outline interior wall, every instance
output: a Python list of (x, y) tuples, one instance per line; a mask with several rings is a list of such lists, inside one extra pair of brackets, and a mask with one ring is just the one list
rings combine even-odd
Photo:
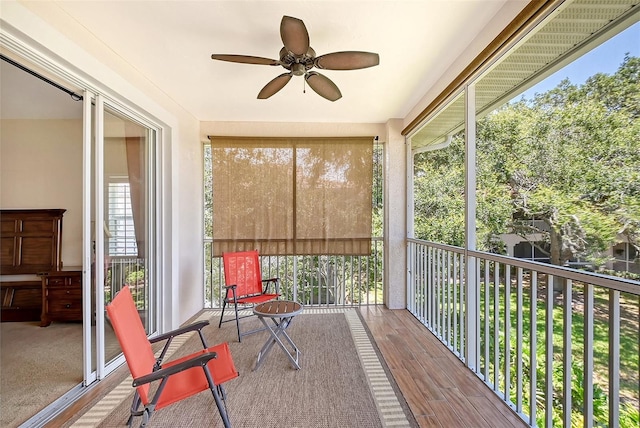
[(0, 207), (4, 209), (46, 209), (61, 208), (66, 209), (63, 218), (62, 251), (62, 259), (65, 266), (82, 266), (82, 119), (45, 120), (20, 119), (5, 119), (0, 121), (1, 130), (0, 137)]

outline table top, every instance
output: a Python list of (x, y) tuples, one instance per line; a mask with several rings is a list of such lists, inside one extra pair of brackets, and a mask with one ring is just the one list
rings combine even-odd
[(253, 309), (254, 313), (259, 316), (275, 318), (281, 318), (294, 316), (302, 312), (303, 306), (298, 302), (283, 300), (273, 300), (256, 305)]

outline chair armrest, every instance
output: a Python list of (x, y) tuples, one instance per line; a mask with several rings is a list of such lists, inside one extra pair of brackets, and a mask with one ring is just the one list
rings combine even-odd
[(233, 300), (235, 300), (236, 296), (236, 291), (237, 285), (235, 284), (231, 285), (224, 285), (225, 291), (224, 299), (228, 302), (230, 301), (229, 298), (229, 291), (231, 291)]
[(212, 359), (217, 358), (217, 352), (207, 352), (199, 355), (193, 358), (165, 368), (161, 368), (146, 375), (137, 378), (133, 380), (132, 386), (135, 387), (159, 380), (193, 367), (204, 366)]
[(200, 330), (209, 324), (209, 320), (204, 320), (185, 326), (184, 326), (166, 333), (155, 336), (149, 339), (149, 343), (154, 343), (181, 335), (182, 334), (193, 331)]
[(269, 288), (269, 285), (273, 283), (274, 285), (276, 294), (279, 294), (279, 290), (280, 286), (279, 279), (278, 277), (273, 277), (275, 278), (263, 279), (262, 282), (264, 285), (263, 289), (263, 293), (267, 292)]
[(163, 348), (160, 354), (156, 359), (155, 369), (161, 367), (162, 362), (174, 338), (182, 334), (194, 331), (197, 331), (203, 345), (203, 349), (207, 349), (207, 344), (201, 329), (210, 324), (208, 320), (203, 320), (168, 332), (149, 339), (149, 342), (153, 344), (158, 342), (165, 341)]

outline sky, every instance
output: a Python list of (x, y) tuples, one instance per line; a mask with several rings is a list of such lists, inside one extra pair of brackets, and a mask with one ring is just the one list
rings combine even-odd
[(632, 56), (640, 56), (640, 22), (637, 22), (625, 30), (575, 61), (547, 78), (517, 97), (518, 100), (523, 97), (527, 99), (532, 99), (535, 93), (542, 93), (557, 86), (563, 79), (567, 78), (574, 84), (581, 84), (585, 82), (587, 78), (599, 72), (609, 74), (614, 73), (623, 61), (626, 54), (628, 53)]

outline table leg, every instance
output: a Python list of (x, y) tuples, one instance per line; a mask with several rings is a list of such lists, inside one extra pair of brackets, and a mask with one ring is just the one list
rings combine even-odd
[[(263, 317), (259, 317), (259, 318), (269, 332), (271, 336), (265, 343), (259, 353), (254, 371), (258, 369), (270, 351), (274, 343), (278, 343), (289, 359), (295, 369), (300, 369), (299, 360), (300, 351), (285, 330), (292, 321), (293, 317), (282, 318), (279, 322), (274, 318), (273, 321), (276, 327), (273, 329)], [(280, 338), (280, 336), (284, 336), (287, 341), (293, 348), (293, 352), (290, 352)], [(293, 353), (295, 353), (295, 357), (294, 359)]]

